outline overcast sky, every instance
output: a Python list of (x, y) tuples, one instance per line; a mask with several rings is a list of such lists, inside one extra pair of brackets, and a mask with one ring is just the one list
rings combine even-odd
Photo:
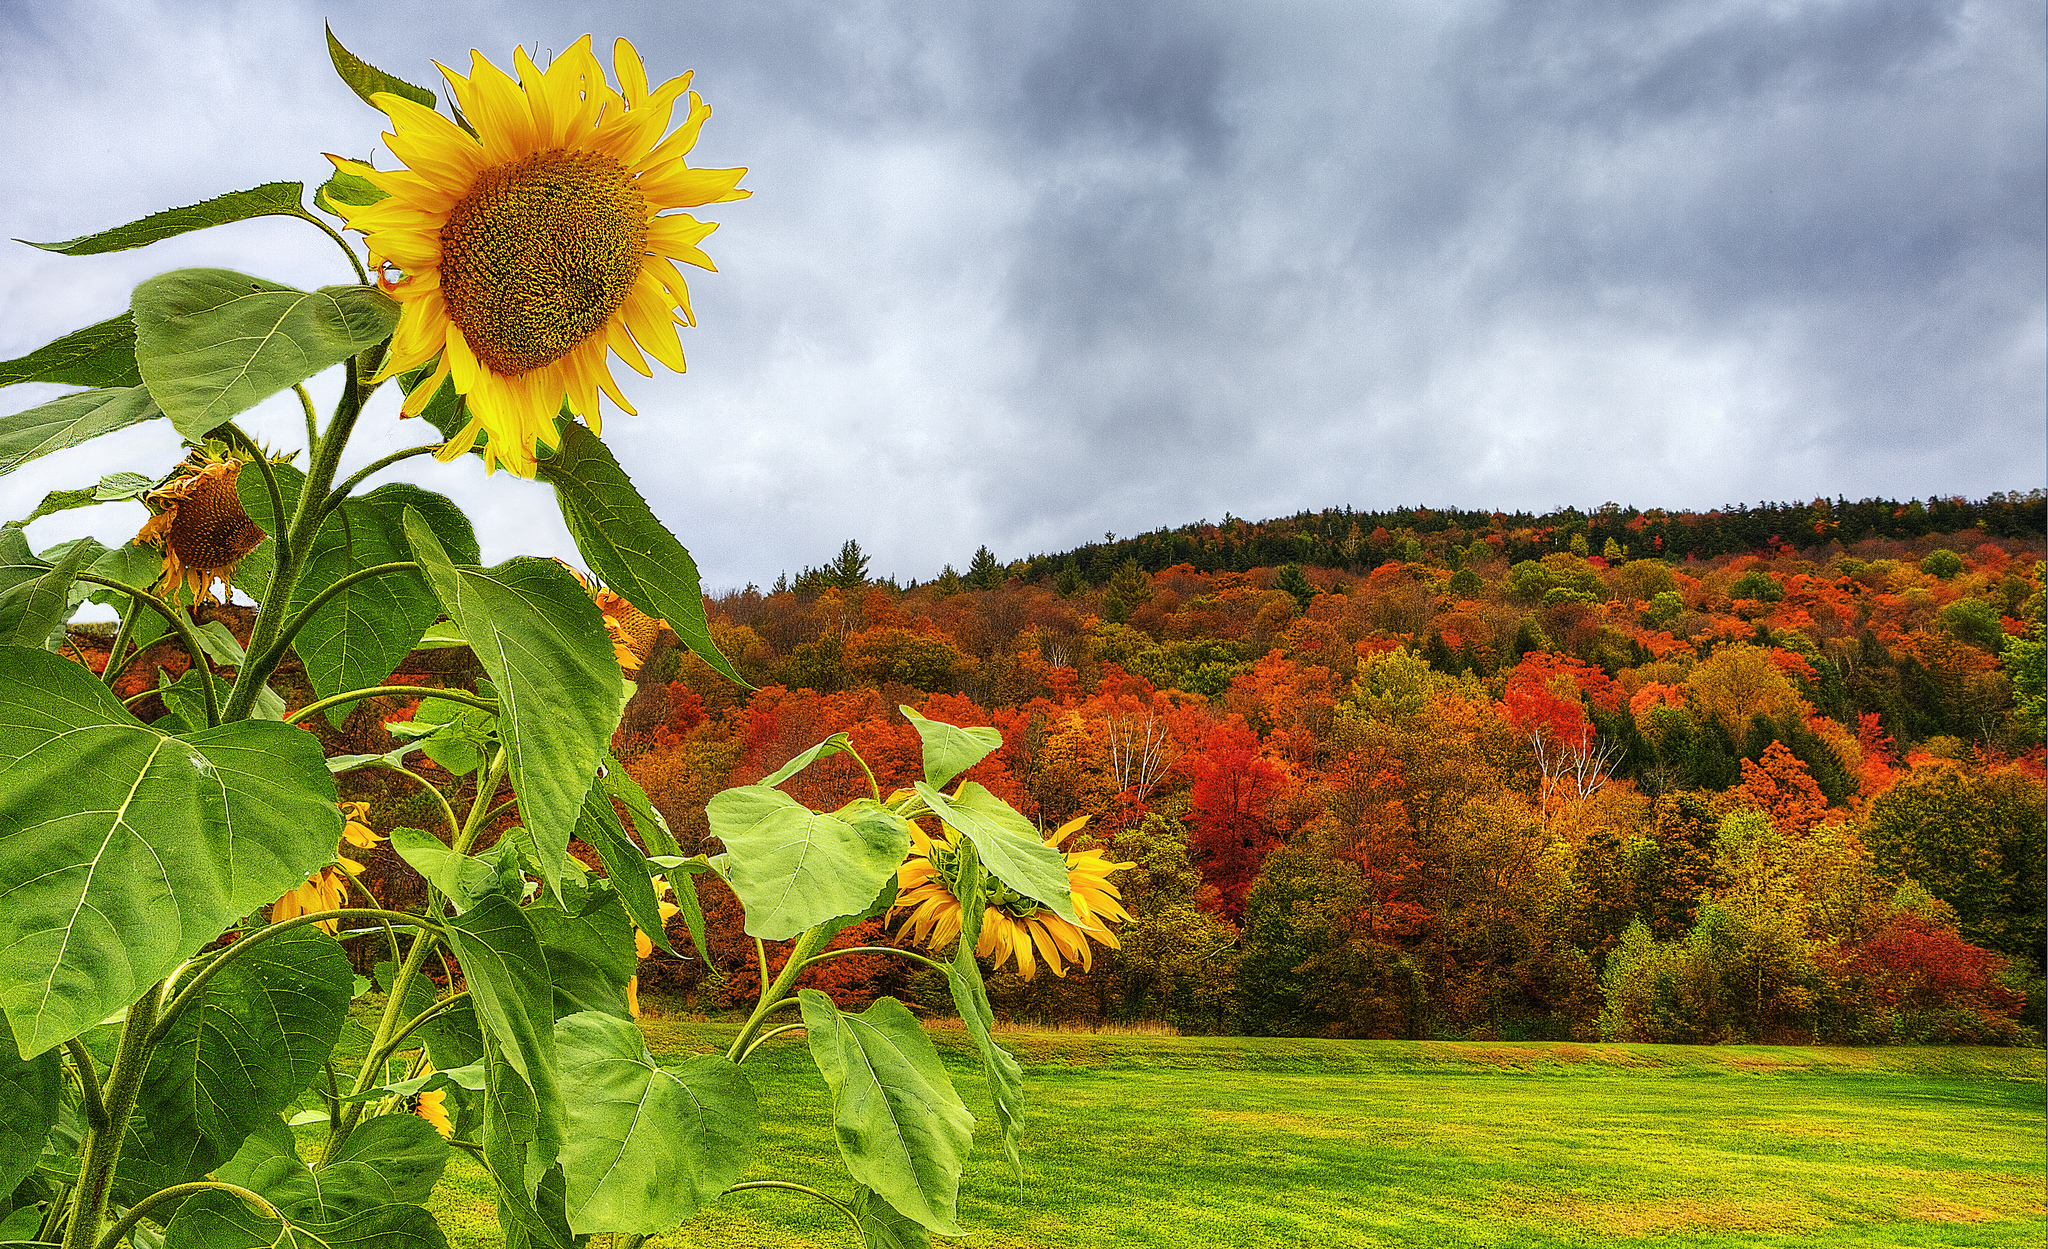
[[(464, 69), (473, 46), (504, 67), (516, 42), (547, 55), (585, 33), (634, 39), (656, 80), (690, 69), (714, 113), (692, 163), (748, 166), (753, 199), (704, 210), (720, 272), (691, 279), (700, 327), (682, 332), (690, 372), (643, 380), (614, 365), (642, 416), (608, 419), (604, 436), (719, 589), (822, 563), (857, 537), (880, 575), (927, 579), (985, 542), (1004, 560), (1230, 513), (1252, 519), (1323, 507), (1686, 507), (1829, 496), (1984, 494), (2048, 481), (2048, 208), (2044, 208), (2044, 8), (2041, 0), (1590, 0), (1295, 4), (889, 0), (407, 5), (36, 0), (0, 0), (2, 237), (61, 240), (268, 180), (325, 178), (323, 151), (369, 155), (384, 121), (332, 76), (321, 21), (368, 61), (444, 94), (430, 58)], [(240, 223), (120, 255), (70, 259), (0, 243), (0, 359), (122, 310), (133, 283), (165, 268), (215, 264), (306, 287), (349, 280), (333, 244), (299, 222)], [(487, 561), (527, 552), (575, 556), (547, 490), (465, 461), (402, 475), (455, 496), (481, 520)], [(0, 515), (117, 469), (159, 472), (177, 453), (164, 421), (0, 477)], [(132, 536), (143, 510), (127, 503), (40, 520), (31, 539)], [(424, 439), (386, 397), (359, 439), (359, 461)], [(281, 442), (299, 427), (295, 404), (272, 402), (252, 423)], [(0, 413), (47, 401), (60, 387), (0, 390)]]

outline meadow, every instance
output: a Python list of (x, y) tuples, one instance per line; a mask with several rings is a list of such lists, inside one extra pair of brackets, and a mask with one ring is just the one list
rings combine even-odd
[[(985, 1249), (1367, 1246), (1876, 1246), (1973, 1247), (2040, 1246), (2044, 1238), (2044, 1064), (2041, 1050), (1358, 1041), (1009, 1031), (1003, 1040), (1025, 1063), (1031, 1104), (1021, 1193), (1003, 1165), (966, 1037), (937, 1023), (934, 1031), (981, 1126), (961, 1196), (961, 1221)], [(751, 1178), (782, 1178), (836, 1188), (828, 1115), (801, 1036), (767, 1045), (747, 1064), (762, 1097), (764, 1133)], [(769, 1249), (850, 1245), (850, 1230), (831, 1209), (794, 1194), (756, 1191), (723, 1197), (684, 1230), (649, 1242), (654, 1246), (746, 1246)], [(455, 1249), (497, 1243), (492, 1191), (479, 1169), (459, 1158), (436, 1193), (435, 1210)], [(720, 1046), (734, 1024), (646, 1021), (649, 1046), (665, 1065)]]

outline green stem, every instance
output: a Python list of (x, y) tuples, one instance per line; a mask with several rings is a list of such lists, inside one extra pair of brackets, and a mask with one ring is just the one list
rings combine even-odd
[(823, 925), (807, 930), (798, 936), (782, 970), (773, 983), (763, 994), (752, 1014), (735, 1039), (727, 1055), (729, 1061), (738, 1063), (771, 1011), (777, 1008), (784, 992), (797, 977), (810, 956), (824, 939)]
[(104, 1094), (105, 1128), (87, 1131), (63, 1249), (94, 1249), (107, 1207), (115, 1169), (123, 1145), (126, 1127), (136, 1104), (150, 1054), (150, 1036), (159, 1006), (159, 985), (153, 985), (129, 1008)]
[[(265, 482), (271, 503), (271, 513), (274, 525), (279, 523), (285, 511), (281, 490), (272, 466), (253, 439), (230, 421), (221, 428), (231, 435), (233, 441), (239, 442), (258, 468)], [(283, 558), (287, 548), (280, 535), (273, 538), (279, 558)]]
[(816, 1189), (786, 1181), (770, 1180), (738, 1182), (723, 1191), (727, 1194), (751, 1190), (774, 1190), (791, 1191), (812, 1197), (834, 1207), (843, 1213), (853, 1225), (863, 1244), (867, 1243), (857, 1215), (850, 1206)]
[(156, 1206), (207, 1191), (223, 1191), (239, 1199), (265, 1217), (282, 1223), (286, 1221), (271, 1203), (258, 1194), (240, 1186), (220, 1181), (202, 1180), (176, 1185), (157, 1191), (136, 1204), (96, 1242), (96, 1249), (116, 1249), (121, 1239), (132, 1231)]
[(338, 595), (359, 582), (392, 572), (416, 570), (418, 565), (412, 561), (394, 561), (357, 570), (342, 577), (324, 589), (301, 608), (295, 611), (269, 646), (266, 655), (274, 666), (276, 658), (280, 658), (304, 625), (319, 609)]
[(360, 284), (367, 286), (372, 284), (370, 278), (347, 240), (323, 221), (303, 210), (292, 215), (314, 225), (328, 235), (344, 252), (347, 256)]
[(327, 430), (309, 449), (309, 463), (292, 518), (277, 541), (276, 554), (242, 665), (224, 712), (230, 722), (247, 718), (256, 698), (285, 652), (276, 640), (320, 522), (343, 450), (359, 416), (366, 396), (357, 362), (367, 356), (381, 357), (381, 350), (374, 348), (347, 362), (344, 390)]
[(827, 951), (808, 959), (805, 964), (806, 968), (843, 956), (859, 954), (891, 954), (922, 963), (937, 971), (950, 975), (950, 970), (948, 966), (916, 952), (898, 947), (863, 946), (842, 948)]
[(141, 604), (131, 598), (128, 611), (124, 612), (115, 637), (111, 645), (106, 665), (102, 674), (103, 683), (109, 688), (113, 687), (122, 666), (122, 653), (132, 639), (134, 622), (140, 612)]
[(322, 516), (329, 514), (366, 478), (385, 468), (409, 458), (438, 451), (442, 444), (437, 443), (419, 446), (392, 453), (372, 462), (352, 475), (336, 487), (323, 508)]
[(436, 1002), (399, 1028), (380, 1050), (368, 1056), (364, 1064), (369, 1067), (379, 1067), (402, 1048), (404, 1043), (416, 1030), (465, 1001), (469, 1000), (469, 992), (464, 990)]
[(422, 917), (402, 912), (367, 908), (345, 908), (304, 914), (265, 926), (225, 947), (212, 961), (191, 976), (163, 1008), (147, 1041), (152, 1046), (159, 1042), (181, 1013), (195, 1003), (213, 977), (252, 948), (285, 931), (310, 924), (344, 920), (378, 920), (388, 923), (395, 920), (408, 927), (423, 928), (432, 923)]
[(78, 1039), (72, 1038), (64, 1043), (77, 1079), (89, 1126), (93, 1130), (102, 1130), (107, 1126), (106, 1113), (100, 1085), (90, 1053)]
[[(416, 938), (389, 985), (386, 1006), (368, 1052), (371, 1056), (381, 1053), (401, 1027), (404, 1001), (411, 981), (439, 943), (423, 930)], [(470, 811), (451, 848), (458, 854), (465, 854), (483, 824), (488, 801), (506, 767), (506, 751), (499, 747), (480, 781)], [(362, 1116), (364, 1104), (359, 1102), (350, 1104), (337, 1127), (330, 1131), (321, 1165), (333, 1160)], [(351, 1095), (360, 1094), (372, 1086), (382, 1059), (375, 1063), (366, 1060), (359, 1070)], [(427, 903), (428, 914), (438, 914), (443, 903), (439, 891), (429, 884)]]
[(191, 659), (192, 665), (201, 675), (202, 692), (210, 727), (222, 722), (211, 669), (194, 628), (181, 612), (148, 591), (90, 572), (80, 572), (75, 575), (76, 580), (105, 586), (128, 595), (136, 602), (145, 603), (164, 617), (178, 634)]
[(498, 703), (466, 691), (436, 687), (401, 685), (367, 687), (340, 693), (317, 701), (284, 716), (284, 723), (294, 724), (313, 713), (338, 704), (357, 701), (372, 697), (391, 695), (408, 695), (420, 697), (440, 698), (463, 703), (494, 713), (500, 708)]
[(742, 1064), (752, 1052), (766, 1042), (778, 1036), (807, 1030), (805, 1024), (798, 1022), (773, 1029), (763, 1033), (752, 1041), (741, 1055), (739, 1060)]
[(305, 421), (306, 435), (306, 446), (309, 453), (318, 441), (317, 414), (312, 398), (302, 384), (294, 384), (293, 389), (300, 400)]

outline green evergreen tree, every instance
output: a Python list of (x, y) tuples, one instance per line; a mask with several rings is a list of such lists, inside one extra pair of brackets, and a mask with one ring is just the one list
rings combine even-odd
[(1004, 580), (1004, 568), (986, 545), (981, 545), (974, 554), (964, 579), (971, 588), (981, 590), (996, 590), (1001, 588)]

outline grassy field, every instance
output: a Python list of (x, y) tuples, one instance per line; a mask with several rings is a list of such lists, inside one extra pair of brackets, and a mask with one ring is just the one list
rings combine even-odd
[[(1030, 1106), (1024, 1191), (1016, 1191), (993, 1140), (985, 1093), (962, 1033), (938, 1033), (959, 1085), (983, 1123), (962, 1192), (960, 1220), (984, 1249), (1116, 1249), (1167, 1246), (1297, 1249), (1304, 1246), (2041, 1246), (2044, 1241), (2044, 1077), (2042, 1051), (1381, 1042), (1010, 1033), (1004, 1039), (1027, 1065)], [(769, 1127), (753, 1175), (845, 1190), (819, 1085), (800, 1037), (773, 1042), (749, 1061)], [(752, 1192), (725, 1198), (659, 1246), (847, 1247), (850, 1231), (832, 1210), (792, 1194)], [(455, 1249), (499, 1243), (488, 1186), (476, 1168), (458, 1160), (443, 1183), (436, 1209)], [(732, 1025), (648, 1022), (649, 1047), (665, 1062), (719, 1047)]]

